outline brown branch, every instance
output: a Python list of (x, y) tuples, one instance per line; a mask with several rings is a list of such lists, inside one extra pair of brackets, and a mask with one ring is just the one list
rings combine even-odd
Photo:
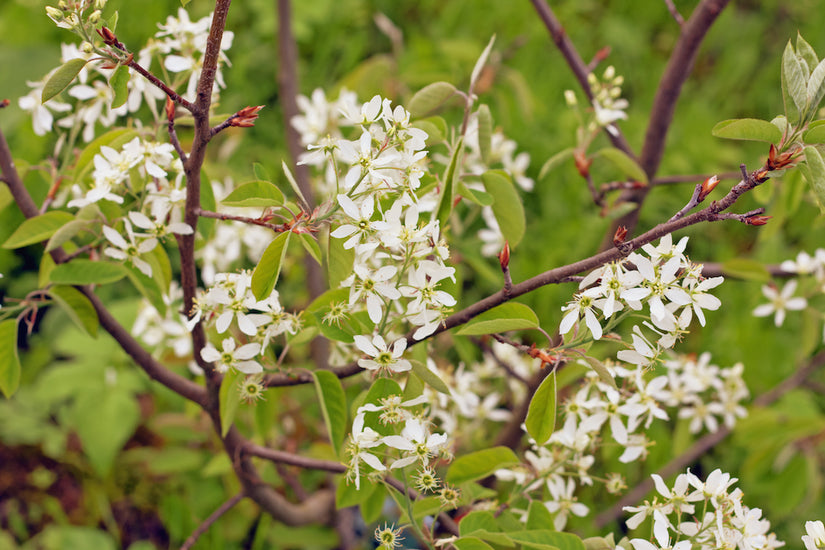
[[(686, 451), (669, 462), (656, 473), (665, 478), (683, 470), (698, 460), (715, 446), (725, 439), (732, 432), (730, 428), (723, 426), (718, 431), (704, 436), (698, 440)], [(786, 393), (800, 385), (817, 370), (825, 365), (825, 351), (822, 351), (809, 360), (808, 364), (799, 369), (772, 389), (756, 398), (752, 404), (756, 407), (765, 407), (775, 402)], [(625, 506), (634, 505), (642, 500), (653, 488), (652, 478), (648, 477), (630, 491), (612, 507), (596, 517), (595, 522), (598, 528), (602, 528), (621, 517)]]
[(252, 225), (258, 225), (279, 233), (287, 231), (290, 229), (286, 224), (272, 224), (261, 219), (244, 216), (228, 214), (209, 211), (198, 208), (197, 210), (197, 214), (202, 217), (217, 219), (226, 221), (227, 220), (236, 221)]
[(243, 499), (245, 495), (242, 492), (235, 495), (224, 503), (217, 509), (192, 532), (181, 547), (180, 550), (188, 550), (196, 543), (200, 536), (204, 534), (218, 519)]
[[(703, 174), (695, 174), (691, 175), (676, 175), (659, 177), (652, 180), (650, 186), (667, 185), (672, 185), (676, 184), (700, 182), (705, 180), (711, 175)], [(720, 180), (733, 179), (737, 179), (741, 177), (741, 173), (737, 171), (738, 172), (726, 172), (716, 175)]]
[(342, 463), (338, 462), (305, 457), (291, 453), (277, 450), (251, 443), (246, 443), (242, 449), (242, 453), (266, 459), (276, 463), (292, 465), (307, 469), (312, 469), (326, 471), (334, 473), (342, 473), (346, 472), (346, 468)]
[[(590, 71), (567, 35), (564, 29), (545, 0), (530, 0), (545, 26), (549, 32), (553, 41), (562, 54), (589, 101), (592, 102), (593, 96), (587, 77)], [(617, 127), (617, 133), (605, 132), (615, 147), (620, 149), (632, 158), (637, 158), (626, 139)]]
[(684, 19), (679, 12), (673, 1), (674, 0), (664, 0), (667, 7), (672, 16), (679, 26), (683, 26), (685, 22)]
[(195, 105), (181, 96), (153, 74), (132, 59), (127, 64), (127, 65), (165, 93), (170, 98), (175, 102), (190, 112), (194, 112)]

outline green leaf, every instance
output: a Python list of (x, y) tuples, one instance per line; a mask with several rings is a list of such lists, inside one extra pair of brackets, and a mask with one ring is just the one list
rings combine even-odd
[(539, 181), (543, 180), (545, 176), (557, 168), (568, 159), (573, 158), (574, 152), (574, 148), (567, 148), (551, 156), (544, 164), (541, 169), (538, 177)]
[(322, 412), (332, 446), (339, 454), (347, 431), (347, 408), (346, 399), (342, 385), (338, 377), (330, 371), (319, 370), (312, 373)]
[(88, 62), (88, 60), (76, 58), (70, 60), (58, 68), (51, 76), (44, 86), (41, 98), (41, 104), (43, 104), (64, 90), (75, 78)]
[(345, 240), (331, 237), (328, 238), (328, 257), (327, 272), (330, 287), (334, 289), (338, 287), (340, 283), (352, 274), (355, 255), (354, 248), (347, 249), (343, 248)]
[(225, 198), (220, 203), (226, 206), (241, 207), (262, 207), (279, 206), (283, 204), (285, 199), (284, 195), (275, 185), (270, 182), (261, 180), (257, 180), (240, 185), (236, 188)]
[(825, 94), (825, 59), (816, 65), (811, 74), (808, 81), (806, 91), (807, 103), (806, 107), (807, 119), (812, 118), (815, 114), (822, 99)]
[(456, 485), (484, 478), (490, 475), (498, 469), (517, 464), (519, 460), (510, 448), (500, 446), (475, 452), (456, 458), (450, 466), (446, 475), (446, 481)]
[(456, 334), (470, 336), (505, 332), (515, 330), (533, 329), (539, 326), (538, 316), (526, 305), (515, 302), (506, 302), (479, 315), (462, 327)]
[(242, 383), (246, 376), (245, 374), (235, 369), (230, 369), (224, 375), (219, 391), (219, 411), (221, 422), (221, 437), (225, 437), (234, 422), (241, 400), (241, 393), (238, 385)]
[(455, 146), (443, 180), (443, 189), (440, 195), (438, 206), (434, 214), (440, 225), (441, 231), (444, 231), (453, 208), (453, 201), (458, 173), (463, 153), (463, 137), (460, 137)]
[(542, 502), (533, 500), (530, 504), (528, 510), (528, 514), (526, 524), (527, 529), (531, 530), (540, 529), (550, 529), (554, 527), (553, 516)]
[(450, 395), (450, 390), (446, 383), (425, 365), (422, 362), (414, 360), (410, 360), (412, 367), (412, 372), (419, 378), (435, 390), (446, 395)]
[(113, 72), (109, 80), (109, 84), (114, 93), (114, 97), (111, 106), (112, 109), (120, 107), (127, 101), (129, 93), (128, 86), (130, 75), (129, 68), (125, 65), (118, 65)]
[(762, 263), (754, 260), (743, 258), (735, 258), (722, 263), (721, 270), (725, 276), (765, 283), (771, 281), (771, 276), (769, 272)]
[(112, 283), (121, 279), (126, 275), (124, 267), (118, 264), (101, 261), (96, 261), (84, 259), (75, 259), (69, 262), (57, 265), (51, 272), (50, 277), (51, 282), (58, 284), (71, 285), (102, 284)]
[(456, 90), (455, 86), (447, 82), (435, 82), (421, 89), (412, 97), (408, 103), (408, 110), (413, 117), (422, 117), (427, 115), (436, 110), (452, 97)]
[(511, 249), (518, 245), (524, 236), (526, 224), (524, 209), (521, 199), (509, 175), (501, 170), (490, 170), (481, 175), (486, 191), (492, 196), (494, 201), (492, 208), (495, 217), (505, 238), (508, 242)]
[(601, 156), (610, 162), (631, 179), (648, 185), (648, 177), (640, 165), (625, 153), (619, 149), (610, 147), (599, 150), (593, 156)]
[(797, 124), (800, 120), (806, 101), (806, 92), (807, 81), (802, 63), (797, 56), (790, 41), (788, 41), (782, 57), (781, 79), (786, 118), (793, 124)]
[(545, 444), (549, 439), (555, 429), (556, 409), (556, 381), (555, 372), (551, 372), (542, 382), (536, 391), (531, 400), (525, 422), (526, 427), (528, 434), (532, 436), (539, 445)]
[(61, 308), (67, 313), (70, 318), (80, 329), (93, 338), (97, 336), (97, 329), (99, 324), (99, 320), (95, 309), (91, 302), (82, 292), (71, 286), (55, 285), (48, 289), (49, 294)]
[(494, 202), (493, 197), (488, 193), (467, 187), (463, 181), (459, 180), (458, 183), (457, 193), (463, 197), (468, 199), (479, 206), (491, 206)]
[(135, 399), (129, 393), (122, 391), (106, 391), (101, 394), (97, 392), (84, 394), (77, 399), (70, 413), (71, 421), (81, 440), (84, 452), (98, 475), (104, 477), (108, 475), (120, 450), (135, 430), (140, 420), (140, 409)]
[[(156, 277), (148, 277), (139, 270), (130, 264), (123, 264), (122, 267), (131, 283), (146, 300), (159, 312), (161, 316), (165, 316), (167, 308), (164, 298), (164, 291), (159, 285)], [(167, 284), (166, 289), (169, 289)]]
[(803, 141), (808, 144), (818, 144), (825, 143), (825, 120), (821, 120), (813, 122), (809, 125), (808, 130), (803, 133)]
[(255, 162), (253, 164), (253, 172), (258, 181), (259, 180), (270, 182), (272, 181), (265, 167), (261, 163)]
[(486, 63), (495, 41), (496, 37), (494, 34), (481, 54), (475, 64), (471, 74), (469, 90), (472, 93), (481, 74), (483, 68)]
[(287, 231), (278, 235), (270, 244), (264, 252), (252, 275), (251, 289), (255, 297), (259, 300), (264, 299), (270, 295), (278, 280), (281, 268), (286, 252), (291, 231)]
[(17, 351), (17, 321), (13, 318), (0, 322), (0, 390), (7, 399), (16, 392), (19, 384), (21, 372), (21, 367)]
[(46, 246), (46, 252), (50, 252), (58, 248), (65, 243), (73, 238), (82, 231), (92, 225), (91, 221), (79, 219), (75, 219), (66, 223), (52, 234)]
[(444, 141), (444, 135), (436, 124), (431, 120), (436, 117), (431, 117), (429, 118), (416, 120), (409, 125), (412, 127), (417, 128), (426, 132), (427, 136), (425, 143), (428, 147), (438, 144)]
[(388, 497), (386, 485), (379, 483), (373, 485), (368, 498), (361, 501), (359, 510), (366, 524), (371, 524), (379, 520), (383, 511), (385, 503)]
[(585, 355), (584, 359), (588, 364), (599, 376), (602, 381), (615, 389), (618, 389), (615, 380), (606, 367), (602, 362), (595, 358)]
[(72, 180), (79, 182), (93, 167), (93, 159), (95, 155), (99, 154), (101, 146), (107, 146), (117, 149), (140, 134), (135, 130), (122, 128), (118, 128), (107, 132), (95, 139), (84, 148), (78, 157), (73, 173)]
[(810, 184), (821, 210), (825, 213), (825, 162), (817, 149), (812, 146), (806, 146), (804, 150), (805, 152), (806, 163), (810, 177), (808, 183)]
[(48, 239), (58, 230), (63, 226), (71, 221), (75, 220), (75, 216), (67, 212), (59, 211), (51, 211), (44, 214), (33, 217), (26, 220), (13, 232), (3, 244), (2, 247), (8, 249), (14, 249), (41, 242)]
[(300, 241), (303, 247), (307, 252), (319, 265), (323, 265), (323, 259), (321, 249), (316, 239), (313, 235), (306, 233), (300, 233), (299, 236)]
[(492, 144), (491, 142), (493, 130), (492, 119), (489, 107), (485, 104), (481, 104), (477, 110), (478, 124), (478, 144), (482, 159), (487, 164), (489, 164)]
[(774, 124), (764, 120), (749, 118), (743, 119), (734, 119), (722, 121), (718, 123), (712, 128), (711, 132), (712, 136), (728, 139), (758, 141), (773, 143), (778, 143), (782, 138), (782, 131)]
[(580, 538), (572, 534), (559, 532), (547, 529), (540, 530), (528, 530), (511, 532), (507, 534), (516, 542), (522, 544), (523, 547), (540, 549), (551, 548), (556, 548), (560, 550), (585, 550), (584, 544)]
[(475, 537), (461, 537), (453, 542), (452, 545), (459, 550), (495, 550), (493, 547), (480, 539)]
[(296, 195), (300, 200), (304, 208), (309, 209), (309, 204), (300, 189), (300, 187), (294, 178), (294, 177), (286, 163), (287, 162), (282, 161), (282, 168), (287, 179)]
[(498, 528), (497, 523), (494, 515), (488, 511), (473, 511), (462, 517), (459, 526), (459, 534), (464, 537), (475, 531), (482, 530), (489, 531)]
[(818, 59), (815, 51), (809, 43), (798, 33), (797, 35), (796, 48), (797, 55), (803, 60), (809, 69), (816, 67), (818, 63)]

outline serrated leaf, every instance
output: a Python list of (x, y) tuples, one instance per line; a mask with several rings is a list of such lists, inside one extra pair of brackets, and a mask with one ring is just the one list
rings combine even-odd
[(545, 444), (549, 439), (555, 429), (556, 407), (556, 381), (555, 372), (551, 372), (542, 382), (534, 394), (531, 400), (525, 422), (527, 431), (539, 445)]
[(304, 233), (300, 233), (299, 238), (303, 247), (320, 266), (324, 263), (320, 246), (315, 238), (310, 234)]
[(723, 262), (721, 266), (722, 273), (726, 276), (765, 283), (769, 282), (771, 278), (770, 274), (763, 264), (754, 260), (742, 258), (736, 258)]
[(458, 169), (461, 163), (461, 159), (463, 154), (463, 137), (461, 137), (456, 144), (445, 174), (443, 184), (444, 188), (440, 195), (438, 206), (434, 213), (435, 217), (439, 222), (441, 230), (444, 231), (448, 220), (453, 208), (453, 201), (458, 173)]
[(242, 184), (235, 189), (226, 197), (220, 203), (226, 206), (241, 207), (267, 207), (283, 205), (285, 198), (282, 192), (275, 185), (268, 181), (258, 180)]
[(473, 481), (489, 476), (498, 469), (517, 464), (519, 460), (510, 448), (499, 446), (493, 448), (485, 449), (456, 458), (450, 466), (446, 475), (446, 481), (452, 484), (459, 485), (466, 482)]
[(825, 120), (821, 120), (813, 122), (809, 125), (808, 130), (803, 133), (803, 141), (807, 144), (818, 144), (825, 143)]
[(221, 437), (225, 437), (234, 422), (241, 400), (241, 393), (238, 386), (245, 379), (246, 375), (235, 369), (230, 369), (224, 375), (219, 391), (219, 411), (221, 422)]
[(68, 61), (59, 67), (51, 76), (42, 89), (41, 104), (43, 104), (63, 91), (76, 78), (80, 71), (84, 68), (88, 61), (84, 59), (76, 58)]
[(254, 295), (258, 300), (262, 300), (269, 296), (274, 288), (277, 282), (285, 256), (291, 231), (287, 231), (278, 235), (269, 245), (264, 252), (252, 275), (251, 285), (251, 289)]
[(435, 82), (426, 86), (414, 94), (408, 103), (408, 110), (413, 117), (424, 117), (437, 109), (453, 96), (456, 91), (455, 86), (447, 82)]
[(14, 249), (41, 242), (48, 239), (64, 225), (74, 220), (75, 216), (67, 212), (59, 211), (51, 211), (44, 214), (27, 219), (13, 232), (3, 244), (2, 247), (8, 249)]
[(778, 143), (782, 138), (782, 131), (774, 124), (764, 120), (749, 118), (743, 119), (734, 119), (722, 121), (718, 123), (712, 128), (711, 132), (712, 136), (728, 139), (758, 141), (773, 143)]
[(412, 372), (419, 378), (424, 381), (428, 385), (437, 391), (446, 395), (450, 395), (450, 390), (446, 383), (433, 372), (427, 368), (425, 364), (415, 360), (410, 360), (412, 367)]
[(551, 156), (544, 164), (541, 169), (538, 177), (539, 181), (543, 180), (546, 175), (554, 170), (567, 160), (574, 157), (574, 148), (567, 148)]
[(312, 373), (324, 420), (331, 442), (332, 446), (336, 453), (340, 453), (347, 430), (347, 411), (345, 394), (339, 378), (331, 372), (324, 370), (319, 370)]
[(129, 68), (125, 65), (118, 65), (113, 72), (109, 80), (109, 84), (115, 94), (111, 105), (111, 109), (115, 109), (125, 104), (129, 94), (128, 85), (130, 78)]
[(483, 50), (476, 63), (471, 74), (470, 83), (470, 92), (474, 91), (477, 82), (483, 68), (486, 63), (493, 46), (495, 42), (496, 36), (493, 35), (484, 50)]
[(19, 385), (21, 369), (17, 348), (17, 321), (14, 319), (8, 319), (0, 323), (0, 390), (6, 398), (11, 397), (16, 391)]
[(808, 80), (806, 91), (807, 100), (806, 111), (806, 120), (813, 118), (817, 111), (820, 103), (825, 95), (825, 60), (821, 60), (814, 68)]
[(797, 57), (789, 40), (782, 56), (781, 83), (782, 81), (783, 100), (785, 108), (785, 113), (789, 121), (793, 124), (798, 123), (805, 106), (806, 100), (806, 91), (807, 81), (802, 63)]
[(478, 144), (482, 159), (487, 164), (489, 164), (492, 144), (492, 135), (493, 129), (492, 118), (489, 107), (485, 104), (481, 104), (477, 110), (478, 128)]
[(120, 264), (82, 259), (75, 259), (69, 262), (57, 265), (50, 273), (50, 281), (56, 284), (72, 285), (105, 284), (115, 282), (126, 276), (126, 272)]
[(97, 329), (99, 324), (99, 320), (95, 309), (91, 302), (82, 292), (71, 286), (59, 285), (54, 285), (47, 290), (49, 294), (61, 308), (67, 313), (70, 318), (80, 329), (93, 338), (97, 336)]
[(486, 190), (493, 198), (492, 210), (501, 230), (511, 249), (515, 248), (521, 241), (525, 233), (526, 221), (523, 204), (516, 188), (508, 174), (501, 170), (490, 170), (481, 175)]
[(624, 174), (631, 179), (648, 185), (648, 178), (646, 174), (639, 164), (625, 153), (619, 149), (613, 147), (609, 147), (600, 150), (594, 154), (594, 157), (601, 156), (610, 162)]
[(810, 175), (808, 184), (809, 183), (813, 191), (821, 210), (825, 213), (825, 162), (817, 149), (812, 146), (806, 146), (804, 150), (805, 152), (806, 163)]
[(602, 381), (615, 389), (618, 389), (615, 380), (606, 367), (602, 362), (595, 358), (585, 355), (584, 359), (588, 364), (599, 376)]
[(526, 305), (515, 302), (507, 302), (480, 314), (462, 327), (455, 333), (458, 335), (471, 336), (498, 333), (510, 331), (536, 328), (540, 325), (537, 315)]

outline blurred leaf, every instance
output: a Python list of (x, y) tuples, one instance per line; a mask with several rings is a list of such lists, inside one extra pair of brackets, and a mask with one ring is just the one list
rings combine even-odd
[(101, 394), (94, 393), (82, 394), (76, 399), (70, 414), (73, 427), (77, 432), (83, 445), (83, 450), (97, 474), (103, 477), (107, 476), (119, 451), (135, 430), (140, 420), (140, 411), (137, 403), (133, 397), (124, 391), (108, 391)]
[(618, 389), (615, 380), (606, 367), (602, 362), (595, 358), (587, 355), (586, 354), (583, 358), (588, 364), (599, 376), (601, 381), (609, 385), (615, 389)]
[(247, 376), (243, 373), (233, 368), (224, 373), (219, 392), (219, 411), (221, 422), (221, 437), (225, 437), (234, 422), (241, 400), (241, 393), (239, 390), (239, 384), (242, 384)]
[(819, 120), (811, 123), (808, 128), (803, 134), (803, 141), (808, 144), (818, 144), (825, 143), (825, 120)]
[(3, 244), (2, 247), (8, 249), (14, 249), (41, 242), (48, 239), (63, 226), (71, 221), (75, 220), (75, 216), (67, 212), (59, 211), (51, 211), (44, 214), (33, 217), (25, 220)]
[[(130, 281), (142, 296), (163, 316), (166, 312), (167, 306), (164, 300), (164, 294), (165, 290), (160, 287), (156, 276), (156, 268), (153, 267), (153, 277), (149, 277), (133, 266), (129, 264), (124, 264), (120, 266), (125, 272)], [(166, 289), (169, 289), (167, 284)]]
[(282, 167), (283, 171), (295, 194), (300, 200), (303, 209), (308, 209), (309, 205), (300, 188), (289, 168), (286, 163), (282, 160)]
[(446, 170), (443, 182), (443, 188), (441, 191), (437, 208), (435, 212), (435, 219), (439, 221), (440, 227), (442, 232), (445, 230), (448, 220), (453, 208), (453, 201), (458, 173), (463, 153), (463, 135), (455, 145), (449, 164)]
[(710, 132), (713, 136), (722, 138), (740, 140), (760, 141), (777, 144), (782, 138), (782, 132), (776, 125), (764, 120), (749, 118), (743, 119), (735, 119), (727, 120), (717, 123)]
[(262, 207), (279, 206), (283, 204), (285, 198), (282, 192), (275, 185), (268, 181), (258, 180), (243, 184), (235, 188), (227, 197), (220, 201), (222, 205), (237, 207)]
[(277, 283), (282, 265), (284, 260), (291, 231), (285, 231), (280, 234), (268, 245), (261, 258), (252, 275), (251, 289), (255, 297), (259, 300), (263, 300), (269, 296)]
[(353, 267), (355, 256), (355, 252), (354, 248), (346, 249), (343, 247), (345, 240), (336, 238), (330, 236), (328, 239), (328, 256), (327, 273), (330, 287), (335, 289), (348, 277), (353, 273)]
[(807, 104), (806, 111), (810, 113), (809, 118), (815, 114), (825, 93), (825, 59), (817, 64), (812, 71), (808, 81), (806, 90)]
[(539, 181), (543, 180), (545, 176), (556, 169), (568, 159), (573, 158), (574, 152), (574, 148), (567, 148), (553, 155), (545, 162), (540, 171), (538, 177)]
[(452, 542), (452, 545), (459, 550), (495, 550), (494, 548), (480, 539), (475, 537), (467, 537), (463, 536)]
[(474, 481), (488, 476), (499, 469), (520, 463), (518, 459), (510, 448), (499, 446), (478, 451), (458, 457), (451, 463), (446, 475), (446, 482), (457, 485), (470, 481)]
[(109, 80), (109, 84), (115, 94), (111, 104), (111, 108), (115, 109), (125, 104), (129, 94), (128, 85), (130, 78), (130, 72), (128, 66), (120, 64), (115, 68)]
[(762, 263), (754, 260), (743, 258), (735, 258), (722, 263), (722, 271), (724, 275), (737, 278), (765, 283), (770, 282), (771, 276), (769, 272)]
[(121, 279), (127, 274), (124, 267), (119, 264), (76, 258), (69, 262), (57, 265), (51, 272), (50, 277), (51, 282), (58, 284), (71, 285), (102, 284), (112, 283)]
[(647, 186), (648, 182), (647, 175), (638, 163), (621, 150), (613, 147), (607, 147), (596, 152), (593, 156), (596, 157), (601, 156), (610, 162), (624, 174), (633, 180), (643, 183)]
[(43, 104), (63, 91), (75, 78), (88, 62), (88, 60), (78, 58), (74, 58), (61, 65), (51, 76), (42, 89), (41, 104)]
[(546, 529), (552, 529), (554, 524), (552, 515), (542, 501), (532, 501), (529, 506), (526, 524), (527, 530)]
[(323, 416), (333, 448), (337, 454), (341, 452), (341, 448), (346, 434), (348, 421), (346, 399), (342, 385), (338, 377), (330, 371), (320, 370), (312, 372)]
[(546, 444), (555, 429), (556, 409), (556, 380), (555, 373), (551, 372), (542, 382), (534, 394), (531, 400), (525, 422), (527, 433), (540, 445)]
[(478, 108), (477, 112), (478, 126), (478, 144), (482, 159), (487, 164), (489, 164), (491, 152), (493, 127), (492, 118), (489, 107), (485, 104), (481, 104)]
[(547, 529), (541, 530), (529, 530), (507, 533), (514, 541), (521, 544), (526, 548), (543, 548), (554, 547), (560, 550), (585, 550), (584, 544), (580, 538), (572, 534), (559, 532)]
[(520, 243), (525, 233), (526, 221), (524, 209), (521, 199), (509, 175), (501, 170), (490, 170), (481, 175), (486, 190), (493, 198), (492, 209), (502, 233), (512, 249)]
[(491, 206), (494, 202), (493, 197), (488, 193), (467, 187), (463, 181), (459, 180), (458, 184), (458, 192), (461, 196), (466, 198), (480, 206)]
[(319, 265), (323, 265), (323, 256), (319, 245), (314, 235), (306, 233), (299, 233), (298, 236), (303, 247), (307, 252)]
[(808, 169), (809, 181), (808, 181), (820, 207), (820, 211), (825, 211), (825, 162), (817, 149), (811, 145), (804, 148), (806, 163)]
[(493, 35), (477, 60), (472, 71), (470, 81), (470, 92), (474, 91), (482, 70), (488, 59), (491, 51), (495, 42), (496, 36)]
[(432, 388), (441, 393), (446, 395), (450, 395), (450, 390), (444, 381), (440, 378), (423, 363), (415, 360), (410, 360), (412, 367), (412, 372), (419, 378)]
[(81, 292), (72, 286), (54, 285), (48, 289), (48, 293), (55, 301), (68, 315), (71, 320), (83, 331), (88, 335), (92, 337), (96, 337), (99, 323), (98, 317), (94, 307), (87, 297)]
[(455, 86), (447, 82), (435, 82), (417, 91), (407, 104), (408, 110), (413, 117), (424, 117), (431, 113), (440, 107), (455, 94), (456, 90)]
[(20, 381), (21, 367), (18, 355), (17, 346), (17, 321), (14, 319), (8, 319), (0, 323), (0, 390), (7, 399), (9, 397), (16, 392)]
[(785, 112), (787, 118), (791, 124), (797, 124), (800, 120), (806, 101), (806, 80), (803, 68), (800, 61), (797, 56), (790, 41), (788, 41), (782, 57), (782, 62), (781, 79)]
[(477, 316), (458, 330), (456, 335), (480, 335), (535, 328), (539, 326), (538, 318), (531, 308), (518, 302), (507, 302), (491, 309)]

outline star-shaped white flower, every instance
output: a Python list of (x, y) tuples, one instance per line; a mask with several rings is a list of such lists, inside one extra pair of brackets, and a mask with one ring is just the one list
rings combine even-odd
[(778, 291), (777, 287), (773, 285), (764, 285), (762, 288), (763, 295), (770, 300), (770, 303), (761, 305), (755, 308), (753, 312), (753, 316), (762, 317), (767, 316), (773, 313), (775, 325), (779, 327), (783, 324), (787, 310), (803, 310), (807, 305), (805, 298), (799, 297), (792, 298), (797, 286), (797, 281), (792, 279), (787, 282), (781, 291)]

